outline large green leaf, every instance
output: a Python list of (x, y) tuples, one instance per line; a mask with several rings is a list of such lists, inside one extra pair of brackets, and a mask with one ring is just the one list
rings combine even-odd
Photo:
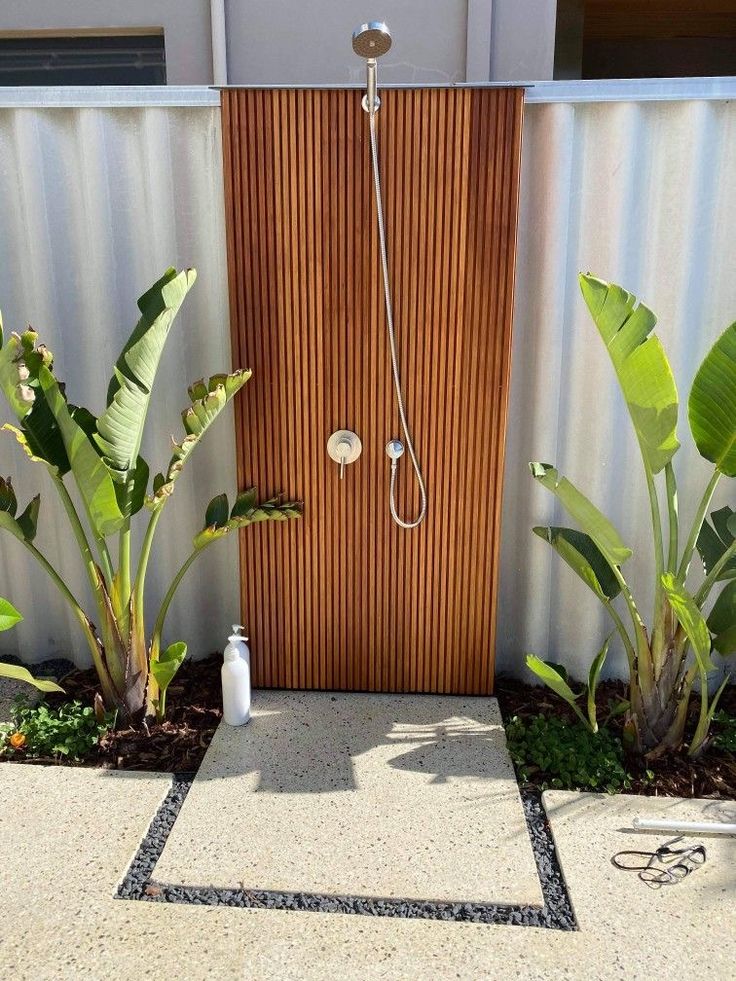
[(736, 581), (731, 581), (724, 587), (716, 600), (707, 620), (708, 627), (716, 635), (736, 626)]
[(690, 642), (699, 665), (703, 671), (708, 672), (716, 668), (711, 658), (711, 644), (710, 633), (705, 619), (693, 598), (673, 573), (666, 573), (660, 578), (671, 607)]
[(619, 594), (621, 587), (604, 556), (589, 536), (576, 530), (563, 527), (547, 527), (535, 526), (532, 532), (547, 541), (564, 560), (600, 599), (613, 599)]
[(17, 509), (17, 500), (10, 476), (7, 478), (0, 477), (0, 511), (6, 512), (12, 516), (15, 516)]
[(533, 654), (526, 654), (526, 665), (537, 677), (568, 704), (586, 726), (588, 722), (577, 704), (577, 697), (561, 674), (554, 665), (541, 659)]
[[(703, 523), (699, 532), (696, 545), (703, 564), (706, 575), (710, 573), (716, 563), (720, 560), (727, 548), (731, 546), (735, 537), (731, 529), (732, 523), (736, 520), (736, 516), (730, 507), (725, 507), (711, 513), (712, 526), (706, 519)], [(736, 558), (732, 558), (723, 568), (718, 575), (718, 581), (736, 578)]]
[(302, 512), (301, 504), (297, 502), (279, 502), (277, 497), (257, 504), (255, 488), (250, 488), (238, 495), (228, 518), (222, 509), (223, 500), (227, 502), (226, 495), (219, 495), (210, 502), (207, 510), (205, 526), (195, 537), (193, 542), (195, 549), (200, 549), (235, 530), (264, 521), (283, 521), (300, 516)]
[(553, 466), (543, 463), (533, 462), (528, 465), (533, 476), (556, 496), (585, 533), (589, 536), (608, 562), (612, 565), (621, 566), (633, 553), (624, 543), (614, 525), (565, 477), (561, 477)]
[(25, 534), (15, 518), (7, 511), (0, 510), (0, 530), (8, 531), (12, 535), (21, 542), (25, 541)]
[(96, 442), (119, 483), (129, 483), (138, 462), (144, 426), (152, 389), (162, 352), (174, 318), (196, 278), (193, 268), (177, 274), (172, 267), (137, 301), (142, 316), (118, 358), (108, 392), (107, 407), (98, 420)]
[(644, 459), (653, 473), (661, 472), (680, 446), (676, 436), (678, 412), (678, 395), (671, 368), (659, 339), (650, 335), (656, 323), (656, 316), (643, 304), (637, 305), (636, 297), (619, 286), (605, 282), (590, 275), (580, 274), (580, 285), (583, 296), (610, 356), (629, 410)]
[(34, 540), (37, 532), (37, 527), (40, 504), (40, 495), (36, 495), (29, 503), (22, 513), (17, 518), (17, 523), (23, 533), (25, 540), (30, 543)]
[(20, 429), (6, 424), (3, 428), (14, 433), (19, 443), (31, 460), (44, 463), (62, 475), (68, 472), (70, 466), (60, 431), (39, 382), (38, 374), (41, 367), (51, 368), (54, 355), (43, 345), (36, 346), (37, 333), (29, 329), (21, 335), (13, 334), (2, 344), (2, 326), (0, 322), (0, 386), (13, 412), (20, 424)]
[(220, 374), (213, 376), (206, 382), (202, 379), (194, 383), (188, 389), (192, 404), (182, 412), (182, 420), (186, 434), (181, 443), (174, 443), (173, 455), (168, 465), (166, 474), (158, 474), (154, 480), (154, 490), (152, 496), (147, 503), (151, 507), (155, 508), (161, 505), (173, 491), (174, 484), (182, 470), (185, 462), (213, 423), (228, 403), (250, 378), (253, 373), (249, 370), (241, 369), (229, 374)]
[(22, 621), (23, 617), (15, 607), (6, 599), (0, 598), (0, 631), (4, 631), (9, 629), (17, 623)]
[(151, 660), (150, 669), (162, 693), (165, 692), (184, 660), (187, 652), (187, 645), (183, 642), (178, 642), (171, 645), (159, 655), (158, 659)]
[(123, 484), (115, 482), (115, 486), (118, 504), (121, 513), (127, 517), (136, 514), (145, 505), (149, 478), (149, 466), (143, 457), (139, 455), (136, 466), (129, 473), (127, 482)]
[(736, 321), (723, 332), (706, 356), (695, 377), (689, 398), (688, 411), (690, 426), (694, 440), (701, 455), (715, 464), (720, 472), (731, 477), (736, 476)]
[(596, 694), (601, 672), (605, 662), (608, 652), (612, 635), (609, 635), (594, 659), (590, 667), (587, 686), (587, 707), (589, 724), (594, 732), (598, 731), (596, 699)]
[(5, 481), (0, 477), (0, 528), (7, 531), (20, 541), (30, 543), (35, 538), (40, 504), (40, 494), (33, 498), (19, 516), (15, 517), (17, 508), (13, 490), (9, 480)]
[(736, 654), (736, 623), (733, 626), (714, 637), (713, 644), (714, 648), (723, 656), (730, 656)]
[(35, 678), (26, 668), (19, 665), (13, 665), (4, 663), (0, 663), (0, 677), (3, 677), (28, 683), (43, 692), (63, 692), (64, 690), (57, 684), (50, 680)]
[(121, 528), (125, 520), (118, 503), (115, 484), (108, 468), (85, 431), (73, 418), (68, 405), (54, 377), (45, 366), (39, 370), (39, 379), (49, 405), (59, 426), (75, 480), (86, 505), (93, 527), (99, 536), (110, 536)]

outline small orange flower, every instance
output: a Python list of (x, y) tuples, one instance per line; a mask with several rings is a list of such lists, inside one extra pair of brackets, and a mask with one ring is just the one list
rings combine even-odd
[(24, 734), (16, 730), (10, 737), (9, 741), (11, 746), (15, 749), (20, 749), (24, 747), (26, 743), (26, 738)]

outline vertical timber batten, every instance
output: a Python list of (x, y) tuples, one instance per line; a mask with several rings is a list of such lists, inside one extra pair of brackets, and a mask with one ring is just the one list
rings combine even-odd
[[(428, 489), (428, 518), (417, 530), (401, 530), (391, 522), (388, 505), (389, 465), (383, 447), (390, 437), (402, 437), (393, 386), (380, 272), (367, 117), (360, 105), (361, 93), (353, 90), (228, 89), (221, 92), (231, 329), (234, 364), (255, 372), (235, 404), (239, 486), (257, 485), (262, 495), (285, 494), (305, 501), (302, 520), (247, 528), (240, 538), (242, 617), (252, 638), (254, 685), (270, 687), (489, 694), (493, 686), (502, 484), (509, 381), (523, 98), (522, 88), (384, 89), (377, 124), (399, 360), (409, 422)], [(342, 479), (326, 451), (327, 437), (338, 428), (352, 429), (362, 438), (363, 452)], [(397, 504), (400, 514), (415, 515), (421, 501), (407, 456), (399, 465)]]

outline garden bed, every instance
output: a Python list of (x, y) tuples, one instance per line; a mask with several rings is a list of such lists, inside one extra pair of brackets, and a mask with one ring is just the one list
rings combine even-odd
[[(215, 653), (203, 660), (185, 662), (168, 689), (167, 716), (164, 722), (151, 725), (148, 733), (140, 728), (126, 728), (103, 735), (99, 746), (79, 760), (62, 757), (28, 757), (21, 749), (3, 756), (2, 761), (157, 772), (175, 772), (194, 771), (198, 769), (221, 718), (221, 686), (220, 677), (221, 657)], [(73, 700), (92, 706), (99, 684), (94, 669), (73, 671), (62, 679), (63, 694), (49, 694), (44, 701), (52, 708)]]
[[(715, 723), (713, 731), (716, 738), (699, 759), (692, 759), (683, 754), (673, 755), (643, 764), (622, 754), (621, 763), (625, 777), (615, 789), (636, 794), (690, 798), (736, 799), (736, 755), (718, 746), (719, 725)], [(559, 719), (575, 730), (582, 753), (596, 737), (586, 732), (567, 705), (544, 686), (528, 685), (510, 677), (502, 676), (497, 679), (496, 692), (507, 730), (515, 717), (528, 726), (541, 716), (547, 719)], [(530, 762), (522, 769), (512, 743), (511, 748), (521, 786), (530, 789), (590, 789), (599, 791), (608, 789), (604, 782), (597, 786), (586, 786), (584, 781), (555, 782), (550, 775)], [(612, 706), (625, 697), (625, 686), (619, 682), (603, 682), (598, 689), (598, 702), (601, 707)], [(736, 686), (731, 685), (724, 692), (718, 708), (736, 720)], [(623, 722), (620, 716), (609, 721), (607, 728), (613, 742), (620, 743)], [(698, 708), (697, 700), (693, 697), (690, 707), (691, 722), (694, 729)]]
[[(584, 732), (567, 705), (544, 686), (528, 685), (505, 675), (497, 679), (496, 693), (508, 732), (521, 787), (535, 791), (552, 787), (558, 789), (620, 790), (635, 794), (724, 799), (736, 799), (736, 754), (719, 747), (717, 738), (700, 759), (693, 760), (682, 754), (645, 764), (624, 756), (613, 786), (588, 784), (578, 779), (558, 781), (531, 762), (522, 768), (513, 746), (514, 718), (528, 726), (541, 716), (577, 730), (569, 745), (579, 745), (582, 755), (595, 737)], [(192, 772), (198, 769), (220, 721), (221, 711), (220, 654), (213, 654), (200, 661), (186, 661), (170, 686), (166, 721), (150, 725), (150, 734), (141, 728), (126, 728), (103, 735), (99, 746), (79, 760), (50, 756), (30, 757), (21, 749), (3, 755), (3, 761), (32, 764), (59, 765), (156, 772)], [(94, 669), (73, 671), (62, 679), (65, 694), (50, 694), (44, 699), (50, 708), (75, 700), (92, 707), (99, 686)], [(606, 682), (599, 687), (599, 704), (604, 707), (624, 698), (625, 689), (622, 683)], [(721, 709), (736, 720), (736, 686), (729, 686), (722, 696)], [(607, 728), (611, 742), (620, 742), (622, 723), (621, 717), (610, 720)], [(690, 715), (697, 716), (697, 703), (693, 700)], [(719, 725), (714, 724), (714, 732), (718, 737)]]

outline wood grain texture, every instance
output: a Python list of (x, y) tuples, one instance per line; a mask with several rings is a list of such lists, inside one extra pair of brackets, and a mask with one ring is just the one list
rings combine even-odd
[[(502, 483), (509, 378), (523, 89), (465, 89), (384, 90), (378, 124), (390, 264), (400, 365), (408, 415), (428, 489), (428, 518), (416, 531), (399, 530), (388, 513), (389, 465), (383, 445), (401, 434), (391, 375), (371, 177), (367, 118), (356, 90), (228, 89), (221, 94), (233, 360), (255, 374), (236, 402), (238, 481), (270, 495), (281, 492), (306, 502), (303, 520), (249, 529), (240, 537), (242, 616), (252, 639), (254, 684), (267, 687), (485, 694), (492, 692)], [(361, 458), (347, 468), (344, 481), (325, 450), (328, 436), (339, 427), (355, 430), (364, 444)], [(407, 458), (400, 462), (397, 502), (401, 514), (415, 515), (420, 496)]]

